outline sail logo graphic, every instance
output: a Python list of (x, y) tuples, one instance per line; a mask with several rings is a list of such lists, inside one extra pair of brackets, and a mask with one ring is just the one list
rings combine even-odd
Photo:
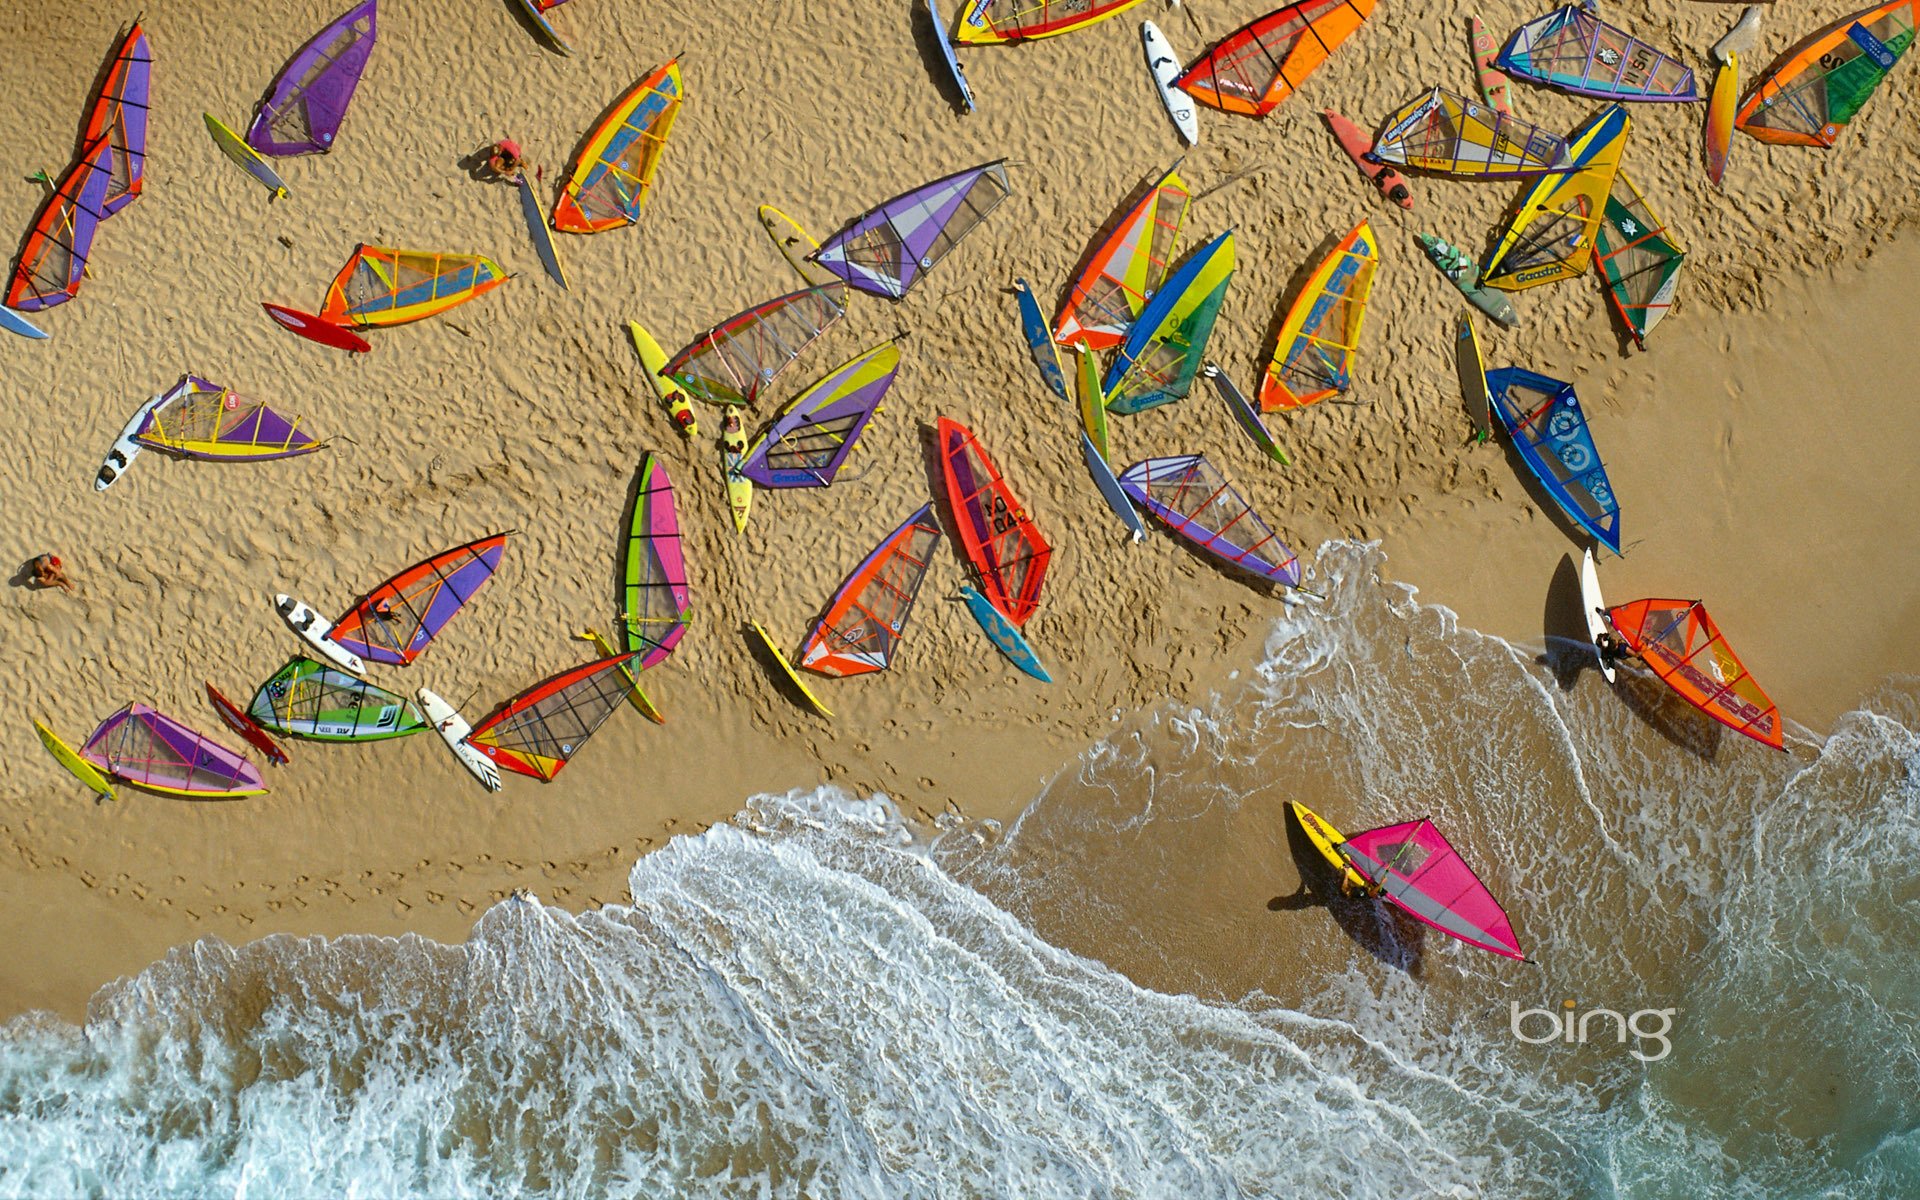
[[(1510, 1031), (1516, 1040), (1531, 1045), (1554, 1043), (1587, 1045), (1593, 1032), (1591, 1025), (1598, 1019), (1611, 1022), (1615, 1044), (1626, 1045), (1630, 1032), (1637, 1042), (1628, 1052), (1642, 1062), (1658, 1062), (1668, 1057), (1672, 1049), (1670, 1038), (1676, 1008), (1644, 1009), (1628, 1014), (1597, 1006), (1577, 1015), (1577, 1001), (1568, 999), (1562, 1002), (1560, 1012), (1545, 1008), (1522, 1009), (1517, 1001), (1510, 1001)], [(1658, 1042), (1658, 1052), (1649, 1054), (1645, 1048), (1648, 1042)], [(1529, 1033), (1527, 1026), (1539, 1030), (1541, 1018), (1546, 1022), (1545, 1032)], [(1602, 1023), (1597, 1036), (1605, 1038), (1608, 1027)], [(1642, 1028), (1643, 1019), (1653, 1028)]]

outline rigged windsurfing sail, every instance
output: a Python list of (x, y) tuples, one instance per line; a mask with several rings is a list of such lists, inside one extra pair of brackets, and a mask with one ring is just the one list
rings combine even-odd
[(1261, 411), (1308, 406), (1349, 389), (1352, 367), (1379, 258), (1379, 246), (1368, 221), (1362, 220), (1334, 248), (1309, 277), (1284, 320), (1262, 382), (1260, 398)]
[(1391, 902), (1418, 920), (1471, 945), (1509, 958), (1525, 959), (1506, 913), (1479, 879), (1431, 822), (1425, 819), (1358, 832), (1334, 847), (1347, 863), (1381, 890)]
[(1140, 314), (1114, 358), (1102, 383), (1108, 410), (1130, 415), (1186, 397), (1198, 370), (1235, 267), (1233, 232), (1229, 231), (1197, 252), (1167, 279)]
[(898, 300), (1011, 193), (1003, 159), (949, 175), (887, 201), (850, 222), (809, 255), (807, 259), (857, 289)]
[(143, 28), (136, 22), (116, 49), (83, 128), (80, 144), (87, 147), (102, 139), (110, 146), (108, 186), (101, 204), (101, 216), (113, 216), (142, 193), (149, 117), (152, 54)]
[(1556, 134), (1438, 87), (1393, 113), (1374, 145), (1371, 156), (1378, 161), (1446, 174), (1495, 178), (1544, 174), (1565, 169), (1568, 158), (1567, 143)]
[(1508, 74), (1577, 94), (1619, 101), (1694, 101), (1700, 99), (1693, 71), (1669, 55), (1603, 21), (1581, 4), (1571, 4), (1519, 26), (1501, 53), (1496, 65)]
[(986, 599), (1015, 626), (1022, 625), (1035, 613), (1052, 549), (970, 430), (945, 416), (937, 419), (936, 438), (948, 500), (966, 554), (978, 572)]
[(299, 420), (290, 420), (273, 411), (265, 402), (249, 399), (201, 377), (186, 375), (164, 395), (133, 439), (142, 445), (191, 458), (229, 462), (262, 461), (311, 453), (326, 445), (301, 428)]
[(1920, 0), (1893, 0), (1843, 18), (1803, 40), (1757, 84), (1736, 110), (1734, 125), (1750, 136), (1768, 143), (1830, 147), (1914, 42), (1916, 26), (1920, 21)]
[(1605, 207), (1605, 216), (1598, 228), (1596, 257), (1607, 284), (1609, 298), (1637, 343), (1644, 349), (1646, 335), (1669, 311), (1686, 253), (1623, 170), (1617, 174)]
[(760, 487), (779, 488), (829, 486), (846, 462), (897, 375), (900, 358), (898, 344), (890, 340), (845, 362), (796, 397), (747, 451), (739, 471)]
[(329, 152), (369, 60), (376, 38), (377, 0), (366, 0), (324, 28), (291, 58), (271, 85), (267, 96), (246, 135), (246, 143), (261, 154), (278, 157)]
[(801, 665), (823, 674), (841, 677), (885, 670), (891, 666), (925, 574), (942, 533), (929, 504), (919, 509), (887, 537), (859, 564), (835, 594), (801, 648)]
[(1263, 116), (1288, 97), (1350, 37), (1370, 15), (1377, 0), (1303, 0), (1267, 14), (1222, 39), (1175, 81), (1177, 86), (1202, 103), (1224, 111)]
[(79, 751), (81, 757), (110, 775), (155, 792), (195, 799), (233, 798), (266, 792), (260, 773), (243, 755), (145, 704), (132, 703), (103, 721)]
[(961, 43), (987, 43), (1041, 38), (1066, 33), (1111, 17), (1141, 0), (962, 0), (960, 16), (953, 39)]
[(337, 622), (327, 637), (339, 646), (365, 660), (396, 665), (411, 663), (497, 569), (508, 534), (500, 533), (442, 552), (410, 567), (379, 586)]
[(1643, 599), (1609, 609), (1607, 619), (1633, 653), (1638, 654), (1657, 675), (1687, 701), (1722, 724), (1777, 749), (1783, 748), (1783, 723), (1775, 705), (1745, 669), (1700, 602), (1674, 599)]
[(671, 60), (648, 75), (618, 101), (605, 119), (596, 127), (576, 158), (571, 176), (553, 211), (552, 224), (556, 230), (577, 233), (595, 233), (635, 223), (646, 202), (669, 133), (685, 96), (677, 60)]
[(1103, 241), (1092, 250), (1054, 323), (1053, 338), (1060, 345), (1083, 344), (1095, 351), (1119, 345), (1148, 301), (1159, 290), (1172, 266), (1180, 232), (1190, 203), (1190, 190), (1179, 175), (1176, 163), (1131, 208)]
[(693, 397), (713, 403), (748, 404), (817, 337), (845, 313), (846, 286), (838, 281), (768, 300), (731, 317), (703, 333), (676, 354), (658, 373), (671, 379)]
[(1572, 384), (1519, 368), (1502, 368), (1486, 373), (1494, 412), (1514, 443), (1522, 459), (1552, 497), (1575, 522), (1618, 555), (1620, 551), (1619, 507)]
[(581, 665), (521, 692), (464, 738), (499, 767), (550, 782), (625, 699), (634, 685), (628, 670), (640, 655), (627, 653)]
[(398, 250), (361, 244), (330, 285), (319, 317), (333, 324), (365, 327), (401, 324), (431, 316), (478, 297), (505, 282), (508, 277), (499, 265), (484, 256)]
[(259, 687), (246, 713), (263, 728), (288, 736), (327, 741), (360, 742), (408, 736), (429, 726), (411, 700), (304, 657), (295, 657)]
[(625, 546), (621, 596), (622, 614), (619, 622), (626, 651), (641, 654), (635, 670), (645, 670), (667, 659), (684, 633), (690, 602), (690, 590), (672, 484), (664, 461), (649, 451), (642, 462), (639, 485)]
[(1482, 273), (1482, 285), (1515, 291), (1584, 274), (1593, 256), (1596, 238), (1623, 154), (1630, 125), (1625, 109), (1614, 103), (1592, 118), (1569, 142), (1569, 170), (1540, 178), (1527, 190)]
[(6, 298), (6, 307), (25, 312), (42, 311), (71, 299), (82, 285), (98, 224), (104, 217), (103, 203), (112, 179), (111, 160), (114, 152), (106, 139), (94, 142), (64, 175), (40, 211), (21, 250)]
[(1298, 559), (1218, 470), (1202, 454), (1149, 458), (1130, 466), (1118, 479), (1129, 496), (1169, 526), (1171, 530), (1213, 556), (1260, 577), (1290, 587), (1297, 586), (1302, 576)]

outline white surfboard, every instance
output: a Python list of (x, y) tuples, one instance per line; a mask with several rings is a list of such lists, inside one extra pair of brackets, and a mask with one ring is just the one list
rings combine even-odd
[(1146, 62), (1162, 100), (1180, 135), (1187, 145), (1197, 145), (1198, 125), (1195, 104), (1191, 97), (1173, 85), (1182, 73), (1181, 63), (1163, 33), (1151, 20), (1143, 21), (1141, 29)]
[(131, 462), (144, 448), (134, 439), (144, 426), (148, 417), (164, 399), (164, 395), (155, 395), (141, 405), (128, 421), (105, 458), (94, 482), (95, 492), (103, 492), (115, 482), (127, 469)]
[(325, 659), (344, 670), (358, 676), (366, 675), (365, 664), (360, 657), (332, 640), (329, 635), (334, 627), (333, 623), (303, 603), (285, 594), (275, 594), (275, 608), (287, 625)]
[(456, 756), (490, 793), (501, 790), (500, 774), (493, 762), (465, 740), (471, 732), (471, 726), (450, 704), (429, 689), (421, 687), (416, 694), (422, 711)]
[[(1588, 548), (1584, 552), (1581, 570), (1581, 601), (1590, 638), (1598, 648), (1601, 637), (1609, 633), (1605, 604), (1600, 590), (1592, 549)], [(1615, 668), (1602, 654), (1599, 658), (1599, 667), (1606, 681), (1611, 684), (1616, 680)]]

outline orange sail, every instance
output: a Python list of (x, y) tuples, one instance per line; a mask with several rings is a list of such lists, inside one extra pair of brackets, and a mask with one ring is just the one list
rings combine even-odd
[(1263, 16), (1225, 38), (1181, 75), (1175, 84), (1197, 100), (1224, 111), (1263, 116), (1288, 97), (1352, 35), (1373, 11), (1376, 0), (1304, 0)]
[(1103, 350), (1119, 345), (1151, 295), (1157, 291), (1169, 272), (1190, 198), (1189, 189), (1177, 173), (1177, 166), (1168, 170), (1125, 215), (1107, 238), (1092, 251), (1054, 325), (1054, 340), (1061, 345), (1085, 344), (1091, 350)]
[(802, 666), (824, 674), (841, 677), (889, 669), (941, 532), (928, 504), (919, 509), (879, 544), (839, 589), (802, 647)]
[(1784, 747), (1782, 721), (1775, 705), (1749, 674), (1699, 602), (1673, 599), (1643, 599), (1610, 609), (1608, 619), (1630, 649), (1683, 698), (1722, 724), (1777, 749)]
[(987, 600), (1015, 626), (1024, 624), (1036, 610), (1052, 549), (970, 430), (945, 416), (937, 419), (936, 436), (948, 498), (967, 555), (979, 573)]

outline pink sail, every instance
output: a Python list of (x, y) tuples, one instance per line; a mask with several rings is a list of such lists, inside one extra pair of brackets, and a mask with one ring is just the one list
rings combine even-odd
[(1387, 897), (1415, 918), (1467, 943), (1496, 954), (1524, 960), (1509, 919), (1497, 901), (1431, 822), (1424, 819), (1360, 832), (1337, 847), (1353, 867), (1381, 888)]

